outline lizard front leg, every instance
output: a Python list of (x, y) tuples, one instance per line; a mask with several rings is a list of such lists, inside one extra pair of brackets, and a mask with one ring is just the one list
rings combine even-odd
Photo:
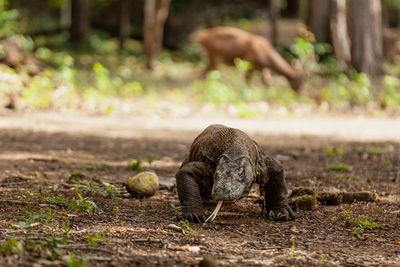
[(212, 179), (211, 173), (203, 162), (187, 162), (185, 161), (179, 170), (176, 175), (177, 187), (179, 199), (182, 206), (182, 212), (185, 219), (196, 222), (201, 222), (205, 221), (206, 217), (203, 208), (201, 195), (207, 187), (208, 180)]
[(267, 172), (269, 176), (269, 180), (265, 185), (263, 189), (265, 194), (264, 199), (264, 205), (263, 216), (270, 219), (277, 220), (281, 220), (286, 221), (290, 219), (295, 219), (295, 214), (289, 206), (287, 197), (288, 193), (287, 186), (284, 178), (284, 174), (282, 165), (275, 159), (270, 157), (266, 157), (265, 162), (268, 169)]

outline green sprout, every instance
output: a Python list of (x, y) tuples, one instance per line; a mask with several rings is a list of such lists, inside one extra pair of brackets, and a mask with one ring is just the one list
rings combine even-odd
[(328, 165), (327, 163), (327, 168), (330, 170), (342, 171), (349, 172), (353, 170), (353, 166), (343, 163), (329, 163)]
[(132, 170), (139, 171), (143, 170), (143, 167), (141, 166), (142, 162), (142, 159), (138, 156), (137, 155), (136, 159), (133, 159), (129, 160), (128, 165), (124, 168), (127, 170)]

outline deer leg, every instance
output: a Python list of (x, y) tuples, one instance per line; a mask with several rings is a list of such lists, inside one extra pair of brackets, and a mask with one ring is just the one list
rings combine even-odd
[(254, 68), (250, 68), (252, 69), (247, 70), (245, 74), (246, 83), (249, 84), (250, 84), (252, 76), (254, 72)]
[(263, 84), (267, 87), (270, 85), (269, 81), (271, 77), (271, 74), (269, 69), (265, 68), (261, 70), (261, 76)]
[(202, 77), (203, 79), (206, 78), (209, 71), (214, 70), (217, 68), (217, 63), (216, 56), (210, 53), (208, 53), (208, 64), (206, 68), (204, 70), (202, 74)]

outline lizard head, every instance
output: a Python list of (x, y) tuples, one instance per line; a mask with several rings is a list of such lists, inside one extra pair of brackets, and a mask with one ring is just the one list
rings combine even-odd
[(214, 182), (211, 194), (213, 199), (216, 200), (235, 201), (239, 199), (245, 191), (249, 189), (251, 186), (254, 178), (252, 168), (249, 157), (245, 156), (234, 159), (229, 158), (227, 155), (223, 155), (220, 159), (216, 168), (214, 175)]

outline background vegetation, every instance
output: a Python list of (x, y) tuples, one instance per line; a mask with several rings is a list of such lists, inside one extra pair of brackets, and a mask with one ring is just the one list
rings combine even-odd
[[(339, 66), (331, 42), (318, 42), (306, 24), (308, 18), (307, 10), (313, 1), (296, 1), (297, 7), (288, 1), (279, 1), (278, 39), (277, 50), (290, 62), (299, 58), (307, 74), (307, 80), (300, 94), (293, 92), (283, 77), (274, 75), (270, 87), (265, 87), (256, 76), (249, 85), (242, 77), (249, 66), (248, 62), (237, 59), (235, 68), (225, 67), (209, 73), (206, 79), (199, 79), (206, 62), (199, 46), (188, 41), (189, 33), (198, 28), (219, 25), (230, 25), (261, 34), (268, 37), (272, 29), (270, 9), (273, 1), (268, 5), (261, 1), (248, 1), (244, 4), (237, 0), (231, 3), (206, 1), (204, 9), (194, 18), (189, 17), (190, 11), (197, 8), (199, 1), (172, 1), (163, 39), (164, 47), (152, 71), (146, 69), (146, 57), (142, 47), (143, 7), (146, 1), (134, 1), (129, 5), (128, 36), (121, 41), (119, 12), (108, 12), (121, 6), (121, 0), (90, 0), (90, 28), (80, 40), (71, 39), (71, 28), (76, 18), (71, 10), (74, 1), (59, 0), (37, 1), (14, 0), (10, 1), (2, 0), (0, 6), (0, 63), (0, 96), (3, 106), (22, 109), (81, 109), (97, 113), (123, 112), (150, 115), (156, 112), (168, 112), (187, 114), (205, 106), (207, 110), (225, 112), (242, 117), (248, 117), (274, 113), (285, 115), (308, 112), (348, 111), (365, 112), (373, 114), (396, 113), (400, 104), (399, 15), (398, 1), (382, 1), (384, 40), (389, 38), (391, 46), (383, 49), (386, 55), (383, 66), (384, 73), (376, 77), (357, 71), (351, 66), (344, 69)], [(24, 49), (13, 56), (19, 58), (15, 64), (8, 64), (5, 46), (10, 38)], [(32, 55), (38, 61), (28, 62), (28, 55)], [(40, 70), (31, 69), (36, 65)]]

